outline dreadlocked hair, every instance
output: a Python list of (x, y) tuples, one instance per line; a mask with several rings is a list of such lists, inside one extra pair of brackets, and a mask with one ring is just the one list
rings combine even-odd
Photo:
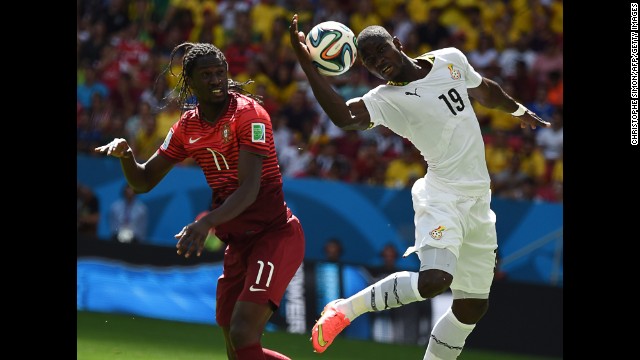
[[(212, 55), (217, 58), (228, 64), (225, 56), (221, 50), (212, 44), (206, 43), (199, 43), (185, 42), (178, 45), (172, 50), (167, 68), (171, 75), (177, 77), (178, 81), (173, 92), (177, 92), (177, 98), (183, 109), (192, 109), (196, 105), (188, 101), (193, 95), (191, 90), (186, 81), (186, 78), (191, 76), (197, 59), (201, 57)], [(262, 104), (262, 96), (256, 95), (244, 89), (244, 86), (254, 82), (252, 79), (244, 82), (238, 82), (228, 78), (228, 86), (229, 90), (246, 95)], [(183, 52), (184, 56), (182, 60), (182, 69), (180, 74), (173, 74), (172, 67), (173, 59), (179, 52)]]

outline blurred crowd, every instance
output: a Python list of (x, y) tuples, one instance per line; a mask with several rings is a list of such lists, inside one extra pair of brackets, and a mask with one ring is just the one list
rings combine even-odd
[[(293, 12), (299, 14), (300, 29), (306, 33), (314, 24), (329, 20), (345, 23), (357, 34), (368, 25), (382, 25), (399, 38), (408, 56), (416, 56), (433, 49), (454, 46), (465, 52), (471, 64), (484, 76), (495, 80), (514, 98), (554, 125), (550, 128), (522, 129), (518, 120), (506, 113), (474, 105), (486, 144), (486, 159), (493, 182), (493, 194), (498, 197), (538, 201), (561, 202), (563, 185), (563, 1), (557, 0), (77, 0), (77, 152), (92, 154), (95, 147), (118, 137), (127, 138), (139, 161), (144, 161), (158, 149), (172, 124), (179, 119), (181, 111), (174, 92), (181, 63), (174, 61), (174, 68), (169, 68), (169, 55), (174, 46), (186, 41), (212, 43), (223, 50), (229, 63), (229, 76), (236, 81), (254, 80), (244, 88), (263, 97), (264, 105), (272, 118), (276, 146), (283, 175), (289, 177), (309, 177), (398, 188), (409, 187), (427, 171), (427, 165), (412, 144), (382, 126), (365, 131), (343, 131), (332, 124), (315, 100), (290, 46), (288, 28)], [(357, 62), (346, 74), (330, 78), (335, 88), (346, 100), (362, 94), (381, 83)], [(180, 166), (194, 166), (189, 161)]]

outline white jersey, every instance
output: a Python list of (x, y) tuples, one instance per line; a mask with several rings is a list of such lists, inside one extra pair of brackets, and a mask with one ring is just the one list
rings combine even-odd
[(430, 61), (433, 65), (432, 69), (425, 77), (402, 86), (388, 85), (381, 85), (369, 91), (362, 98), (370, 114), (373, 126), (382, 125), (387, 127), (397, 134), (410, 140), (422, 154), (428, 165), (428, 169), (425, 178), (427, 186), (461, 195), (476, 196), (484, 195), (489, 189), (490, 181), (485, 158), (484, 144), (479, 125), (466, 89), (479, 86), (483, 77), (473, 69), (466, 57), (460, 50), (450, 47), (426, 53), (417, 58)]

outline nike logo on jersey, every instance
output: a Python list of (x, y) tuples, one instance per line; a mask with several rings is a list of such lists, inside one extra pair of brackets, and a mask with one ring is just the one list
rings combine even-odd
[(196, 142), (202, 138), (200, 137), (199, 137), (195, 139), (192, 139), (190, 136), (189, 141), (189, 143), (192, 144)]
[(417, 88), (416, 88), (413, 93), (409, 92), (405, 92), (405, 95), (414, 95), (420, 97), (421, 97), (421, 96), (417, 94)]
[(254, 288), (252, 284), (249, 289), (249, 290), (253, 292), (260, 291), (266, 291), (266, 289), (264, 289)]

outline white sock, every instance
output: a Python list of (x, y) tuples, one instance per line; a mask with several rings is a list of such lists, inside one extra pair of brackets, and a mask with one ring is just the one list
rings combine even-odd
[(417, 301), (425, 300), (420, 295), (417, 288), (418, 276), (417, 272), (402, 271), (394, 273), (362, 290), (348, 298), (336, 303), (336, 308), (352, 321), (357, 317), (366, 312), (379, 311), (397, 307)]
[(475, 324), (464, 324), (459, 321), (452, 312), (450, 307), (447, 312), (439, 319), (432, 330), (430, 338), (423, 360), (452, 360), (457, 359), (463, 348), (466, 339), (475, 327)]

